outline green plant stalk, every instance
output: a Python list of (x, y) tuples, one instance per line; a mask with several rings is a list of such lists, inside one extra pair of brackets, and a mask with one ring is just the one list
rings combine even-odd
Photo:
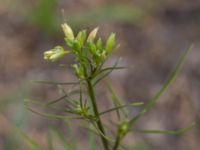
[(117, 150), (119, 146), (121, 138), (120, 139), (119, 132), (116, 138), (115, 144), (114, 145), (113, 150)]
[[(97, 125), (100, 131), (105, 135), (104, 127), (103, 127), (99, 114), (96, 102), (96, 98), (94, 94), (94, 89), (92, 85), (91, 79), (87, 79), (88, 93), (90, 97), (92, 103), (94, 114), (97, 119)], [(102, 142), (105, 150), (109, 150), (108, 143), (106, 139), (101, 135), (100, 134)]]

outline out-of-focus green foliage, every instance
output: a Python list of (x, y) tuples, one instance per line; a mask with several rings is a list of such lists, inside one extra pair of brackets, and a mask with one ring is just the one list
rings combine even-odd
[[(70, 14), (65, 14), (65, 17), (71, 25), (75, 28), (79, 28), (84, 25), (86, 26), (92, 24), (97, 24), (105, 22), (119, 22), (134, 24), (140, 22), (140, 20), (144, 17), (146, 13), (141, 9), (135, 7), (135, 8), (124, 5), (118, 5), (120, 4), (116, 5), (113, 5), (101, 6), (97, 8), (89, 10), (90, 11), (85, 12)], [(59, 30), (59, 28), (60, 24), (64, 21), (61, 12), (57, 14), (55, 10), (56, 2), (57, 4), (56, 0), (39, 0), (35, 9), (33, 9), (27, 17), (30, 21), (48, 33), (54, 33)]]
[(57, 1), (55, 0), (38, 0), (37, 3), (36, 7), (30, 12), (30, 16), (27, 16), (30, 21), (34, 23), (36, 25), (40, 27), (40, 28), (48, 33), (53, 33), (55, 32), (57, 28), (56, 27), (58, 21), (57, 17), (56, 12), (55, 10)]
[(115, 5), (111, 6), (107, 5), (108, 6), (102, 6), (98, 8), (91, 10), (87, 12), (84, 12), (80, 14), (66, 15), (66, 17), (69, 23), (73, 25), (75, 27), (79, 27), (80, 25), (97, 24), (105, 22), (112, 22), (127, 23), (134, 24), (140, 22), (141, 19), (146, 15), (145, 11), (139, 8), (130, 7), (125, 5)]

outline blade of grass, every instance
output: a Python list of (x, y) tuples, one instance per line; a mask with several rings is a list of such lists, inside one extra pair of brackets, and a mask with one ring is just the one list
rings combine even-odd
[(44, 84), (57, 85), (72, 85), (79, 84), (79, 82), (64, 82), (50, 81), (36, 80), (32, 80), (31, 82), (40, 84)]
[(141, 133), (150, 134), (158, 134), (173, 135), (179, 135), (184, 133), (194, 128), (196, 125), (197, 124), (193, 123), (191, 125), (185, 128), (183, 128), (176, 130), (138, 130), (134, 129), (134, 131)]
[(184, 64), (189, 53), (192, 50), (193, 44), (189, 49), (184, 52), (176, 66), (174, 70), (171, 74), (168, 79), (164, 84), (160, 90), (155, 94), (156, 95), (152, 97), (144, 107), (143, 110), (139, 112), (139, 114), (135, 116), (135, 117), (130, 120), (130, 124), (131, 126), (136, 122), (142, 117), (143, 117), (145, 113), (149, 111), (155, 104), (157, 101), (162, 95), (169, 87), (173, 82), (176, 78), (177, 76), (180, 72)]

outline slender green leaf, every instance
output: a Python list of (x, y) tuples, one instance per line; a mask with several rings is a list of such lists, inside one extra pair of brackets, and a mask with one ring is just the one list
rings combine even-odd
[[(51, 101), (45, 104), (48, 105), (46, 106), (52, 105), (62, 100), (67, 98), (69, 103), (73, 105), (74, 105), (72, 101), (69, 100), (73, 100), (69, 98), (70, 96), (75, 95), (81, 92), (78, 90), (73, 90), (69, 92), (62, 96), (57, 99)], [(83, 92), (83, 91), (82, 90), (82, 92)]]
[(45, 117), (55, 119), (61, 119), (67, 121), (75, 119), (81, 119), (81, 117), (70, 117), (61, 115), (51, 114), (39, 112), (32, 109), (28, 107), (27, 108), (27, 109), (34, 113), (43, 117)]
[(72, 85), (79, 84), (79, 82), (64, 82), (50, 81), (36, 80), (32, 80), (31, 82), (40, 84), (44, 84), (57, 85)]
[(134, 131), (141, 133), (150, 134), (160, 134), (173, 135), (177, 135), (182, 134), (192, 129), (196, 126), (195, 123), (192, 123), (191, 125), (185, 128), (183, 128), (176, 130), (138, 130), (134, 129)]
[(144, 104), (143, 102), (135, 102), (133, 103), (127, 104), (118, 106), (107, 110), (100, 113), (99, 114), (99, 115), (103, 115), (109, 112), (115, 111), (116, 110), (121, 109), (125, 107), (132, 106), (140, 106)]
[(115, 142), (114, 141), (111, 137), (106, 136), (103, 132), (102, 134), (102, 130), (101, 132), (100, 130), (96, 125), (95, 123), (91, 121), (90, 123), (92, 124), (94, 128), (88, 128), (95, 133), (99, 136), (100, 136), (104, 137), (107, 141), (111, 142)]
[(132, 125), (136, 122), (147, 112), (151, 109), (162, 95), (169, 87), (173, 82), (176, 78), (177, 76), (180, 72), (184, 64), (189, 53), (192, 49), (193, 46), (192, 45), (189, 49), (184, 52), (176, 66), (174, 70), (169, 77), (169, 78), (164, 84), (160, 90), (150, 99), (146, 105), (145, 105), (143, 110), (139, 112), (139, 114), (135, 116), (135, 117), (130, 120), (130, 124)]
[(108, 67), (103, 69), (98, 73), (104, 73), (102, 72), (113, 70), (111, 71), (116, 70), (128, 69), (128, 67)]

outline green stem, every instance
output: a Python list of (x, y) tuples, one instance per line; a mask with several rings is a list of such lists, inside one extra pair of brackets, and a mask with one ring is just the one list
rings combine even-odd
[(120, 139), (119, 133), (116, 138), (115, 143), (113, 149), (113, 150), (117, 150), (119, 146), (121, 138)]
[[(105, 132), (100, 118), (96, 102), (96, 97), (95, 99), (94, 91), (91, 81), (91, 79), (88, 79), (87, 82), (88, 88), (88, 92), (92, 103), (94, 114), (97, 119), (97, 125), (100, 131), (105, 135)], [(100, 134), (102, 142), (105, 150), (109, 150), (108, 143), (106, 139), (101, 135)]]

